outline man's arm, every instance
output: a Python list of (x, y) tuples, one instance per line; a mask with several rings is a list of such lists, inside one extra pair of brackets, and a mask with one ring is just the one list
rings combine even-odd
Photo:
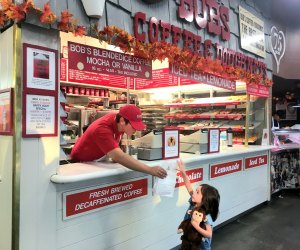
[(158, 166), (152, 167), (150, 167), (135, 159), (129, 155), (125, 153), (119, 148), (116, 148), (112, 150), (106, 154), (114, 161), (130, 169), (141, 172), (149, 174), (156, 176), (160, 178), (164, 178), (168, 175), (167, 174), (166, 170)]

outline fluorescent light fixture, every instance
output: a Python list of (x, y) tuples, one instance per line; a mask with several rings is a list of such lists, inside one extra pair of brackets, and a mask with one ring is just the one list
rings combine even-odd
[(81, 0), (84, 7), (85, 11), (87, 15), (88, 16), (96, 18), (100, 18), (103, 14), (104, 9), (105, 5), (105, 0)]

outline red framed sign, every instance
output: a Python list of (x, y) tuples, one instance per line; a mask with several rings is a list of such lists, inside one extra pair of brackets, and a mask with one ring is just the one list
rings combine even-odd
[(163, 153), (162, 157), (163, 159), (167, 159), (178, 158), (179, 156), (179, 129), (177, 128), (164, 128), (163, 131)]
[(13, 89), (9, 88), (10, 89), (6, 89), (0, 90), (0, 135), (12, 135), (13, 133)]
[(22, 137), (44, 137), (57, 136), (58, 125), (58, 121), (57, 96), (34, 93), (30, 93), (23, 95), (23, 103), (22, 126)]
[(220, 130), (217, 128), (210, 128), (208, 131), (208, 153), (212, 153), (219, 152), (220, 148)]
[(44, 137), (57, 136), (58, 126), (58, 51), (40, 46), (23, 43), (23, 83), (22, 128), (22, 137)]
[(57, 50), (50, 49), (45, 47), (23, 43), (23, 59), (24, 89), (36, 89), (57, 92), (58, 90), (58, 54)]

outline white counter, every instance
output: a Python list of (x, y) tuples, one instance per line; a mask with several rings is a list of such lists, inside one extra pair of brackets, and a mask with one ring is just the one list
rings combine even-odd
[[(57, 249), (73, 250), (78, 249), (89, 249), (93, 250), (116, 249), (121, 250), (130, 249), (134, 250), (147, 249), (171, 249), (179, 245), (181, 241), (176, 231), (188, 207), (189, 194), (183, 184), (182, 178), (178, 177), (173, 197), (158, 196), (153, 194), (153, 187), (155, 180), (152, 176), (128, 169), (116, 163), (87, 162), (62, 165), (58, 168), (57, 173), (51, 177), (52, 185), (56, 190), (57, 203), (56, 212), (56, 221)], [(219, 153), (197, 155), (189, 154), (180, 154), (181, 159), (186, 163), (187, 172), (194, 188), (203, 183), (211, 185), (217, 188), (221, 196), (218, 219), (215, 221), (215, 225), (219, 225), (260, 204), (270, 199), (270, 150), (273, 146), (251, 146), (247, 147), (235, 145)], [(148, 166), (163, 165), (170, 160), (144, 161)], [(44, 213), (49, 214), (49, 209)]]
[[(76, 163), (72, 163), (61, 165), (58, 169), (57, 173), (51, 177), (51, 181), (55, 183), (69, 183), (88, 180), (100, 178), (122, 174), (133, 171), (117, 163), (107, 162), (98, 162), (94, 161), (92, 162)], [(230, 156), (233, 156), (244, 153), (256, 152), (273, 148), (273, 146), (253, 146), (245, 147), (241, 145), (233, 145), (235, 146), (223, 149), (218, 153), (196, 155), (196, 154), (181, 153), (180, 158), (186, 163), (191, 163), (197, 161), (206, 161), (219, 159)], [(162, 160), (158, 160), (154, 161), (141, 161), (150, 166), (156, 166), (162, 164)]]

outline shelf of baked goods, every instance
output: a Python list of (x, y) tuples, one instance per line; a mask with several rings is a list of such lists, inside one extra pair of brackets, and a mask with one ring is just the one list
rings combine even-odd
[[(171, 123), (170, 126), (175, 126), (179, 128), (181, 130), (197, 130), (205, 128), (219, 128), (221, 132), (222, 131), (226, 130), (229, 128), (231, 128), (233, 132), (244, 132), (245, 128), (244, 124), (241, 124), (241, 121), (229, 121), (219, 120), (216, 120), (212, 121), (201, 121), (195, 122), (175, 123)], [(249, 124), (249, 130), (253, 130), (260, 126), (262, 122), (254, 122)]]
[(163, 116), (167, 119), (216, 119), (235, 120), (240, 120), (244, 119), (246, 115), (245, 113), (245, 109), (217, 109), (207, 110), (197, 109), (195, 110), (191, 110), (187, 111), (183, 110), (175, 110), (168, 113)]
[(247, 99), (247, 95), (241, 95), (237, 96), (230, 96), (222, 97), (202, 98), (179, 98), (175, 99), (170, 103), (165, 104), (164, 106), (169, 107), (197, 107), (218, 106), (240, 105), (246, 103)]
[(161, 129), (165, 127), (167, 124), (167, 122), (164, 116), (168, 111), (168, 109), (161, 105), (140, 105), (140, 106), (142, 113), (143, 121), (146, 125), (147, 126), (147, 130), (157, 129)]

